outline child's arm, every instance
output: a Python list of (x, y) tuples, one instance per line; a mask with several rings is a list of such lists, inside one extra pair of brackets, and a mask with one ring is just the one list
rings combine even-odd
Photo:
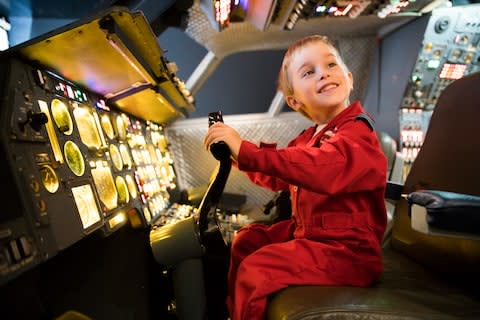
[(379, 146), (375, 133), (360, 121), (352, 121), (342, 125), (333, 137), (324, 141), (319, 147), (290, 147), (282, 149), (260, 148), (246, 140), (242, 142), (238, 158), (238, 166), (240, 170), (258, 172), (268, 176), (274, 176), (281, 179), (287, 183), (308, 189), (315, 192), (329, 194), (373, 190), (385, 185), (387, 162)]

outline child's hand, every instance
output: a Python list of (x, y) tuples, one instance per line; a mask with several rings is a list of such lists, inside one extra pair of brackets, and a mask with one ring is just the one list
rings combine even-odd
[(236, 130), (221, 122), (218, 122), (209, 127), (207, 134), (204, 139), (204, 144), (207, 150), (209, 150), (210, 145), (217, 142), (224, 141), (228, 146), (232, 154), (232, 158), (236, 160), (238, 156), (242, 139)]

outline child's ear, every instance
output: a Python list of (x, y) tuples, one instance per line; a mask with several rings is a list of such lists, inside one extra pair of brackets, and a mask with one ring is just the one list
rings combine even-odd
[(302, 107), (302, 103), (295, 99), (294, 96), (290, 95), (288, 96), (286, 96), (285, 99), (288, 106), (294, 110), (297, 111)]

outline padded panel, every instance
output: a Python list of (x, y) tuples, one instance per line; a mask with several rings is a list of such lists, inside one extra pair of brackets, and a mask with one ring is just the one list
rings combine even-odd
[(444, 283), (424, 268), (396, 252), (389, 245), (384, 251), (385, 270), (382, 276), (374, 286), (369, 288), (320, 286), (304, 286), (292, 287), (282, 290), (271, 297), (267, 312), (267, 320), (332, 319), (338, 320), (345, 319), (385, 319), (392, 320), (429, 319), (480, 319), (480, 300), (473, 297), (467, 292)]

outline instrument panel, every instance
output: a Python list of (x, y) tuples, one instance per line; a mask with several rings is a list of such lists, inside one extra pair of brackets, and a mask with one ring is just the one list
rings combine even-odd
[(37, 264), (48, 259), (93, 232), (100, 232), (107, 236), (128, 223), (135, 227), (147, 226), (157, 219), (170, 205), (170, 196), (176, 192), (176, 178), (173, 162), (161, 124), (137, 118), (110, 105), (104, 97), (79, 86), (57, 74), (35, 66), (21, 59), (11, 58), (2, 61), (0, 69), (2, 74), (1, 85), (1, 155), (4, 213), (0, 213), (0, 285)]
[(472, 73), (480, 72), (480, 4), (437, 9), (433, 11), (427, 26), (421, 48), (407, 85), (400, 107), (400, 134), (401, 150), (405, 160), (404, 177), (406, 177), (422, 145), (433, 112), (438, 99), (444, 89), (455, 80)]

